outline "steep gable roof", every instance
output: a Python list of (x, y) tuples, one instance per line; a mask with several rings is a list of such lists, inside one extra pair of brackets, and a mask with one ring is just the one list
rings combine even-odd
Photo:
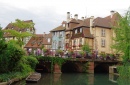
[(65, 27), (64, 27), (61, 25), (57, 27), (50, 31), (51, 32), (57, 31), (61, 31), (65, 30)]
[(111, 26), (109, 20), (105, 19), (106, 18), (96, 17), (98, 18), (94, 19), (94, 23), (93, 26), (101, 27), (110, 28), (111, 28)]
[[(31, 38), (25, 46), (25, 48), (39, 48), (43, 45), (51, 45), (52, 40), (51, 42), (52, 34), (50, 33), (48, 34), (43, 34), (45, 35), (41, 34), (36, 34), (32, 37)], [(50, 42), (48, 42), (48, 38), (50, 38)]]
[(83, 21), (79, 23), (81, 24), (79, 24), (75, 27), (73, 29), (81, 27), (90, 27), (90, 18), (88, 18)]

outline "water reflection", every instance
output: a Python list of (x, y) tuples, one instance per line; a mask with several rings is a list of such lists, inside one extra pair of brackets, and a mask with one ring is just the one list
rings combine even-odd
[(117, 83), (117, 82), (119, 75), (109, 74), (109, 80), (115, 83)]
[(94, 74), (78, 73), (79, 74), (75, 73), (63, 73), (61, 74), (42, 74), (42, 78), (37, 82), (39, 83), (28, 83), (26, 84), (25, 80), (18, 82), (14, 84), (11, 85), (119, 85), (116, 83), (111, 81), (109, 77), (111, 76), (108, 74)]

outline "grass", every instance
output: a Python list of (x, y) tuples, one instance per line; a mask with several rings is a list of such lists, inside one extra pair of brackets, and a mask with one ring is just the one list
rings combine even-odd
[(10, 73), (6, 73), (0, 74), (0, 82), (6, 82), (10, 80), (11, 79), (17, 78), (18, 79), (22, 79), (27, 77), (30, 73), (31, 72), (8, 72)]

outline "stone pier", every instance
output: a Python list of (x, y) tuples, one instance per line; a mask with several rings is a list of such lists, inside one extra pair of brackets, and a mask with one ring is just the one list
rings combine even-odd
[(88, 71), (88, 73), (94, 73), (94, 62), (92, 61), (93, 62), (89, 62)]
[(61, 70), (60, 66), (57, 64), (55, 64), (54, 67), (54, 73), (62, 73)]

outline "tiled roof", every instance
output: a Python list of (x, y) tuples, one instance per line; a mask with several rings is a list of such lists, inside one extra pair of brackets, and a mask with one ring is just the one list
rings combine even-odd
[(96, 17), (98, 18), (94, 19), (94, 23), (93, 26), (98, 27), (111, 28), (111, 24), (109, 20), (105, 19), (106, 18)]
[(81, 27), (90, 27), (90, 18), (89, 18), (85, 19), (85, 20), (80, 22), (80, 24), (79, 24), (73, 28), (73, 29)]
[(72, 18), (69, 22), (70, 23), (76, 23), (78, 24), (82, 21), (78, 19), (78, 20)]
[(90, 28), (84, 28), (83, 31), (84, 37), (89, 38), (95, 38), (93, 36), (90, 32)]
[[(51, 39), (52, 37), (51, 33), (47, 34), (36, 34), (32, 37), (31, 38), (27, 44), (26, 43), (25, 48), (39, 48), (43, 45), (51, 45), (51, 41), (52, 43)], [(50, 38), (50, 42), (48, 42), (48, 38)]]
[(57, 27), (50, 31), (51, 32), (57, 31), (61, 31), (65, 30), (65, 27), (64, 27), (61, 25)]

